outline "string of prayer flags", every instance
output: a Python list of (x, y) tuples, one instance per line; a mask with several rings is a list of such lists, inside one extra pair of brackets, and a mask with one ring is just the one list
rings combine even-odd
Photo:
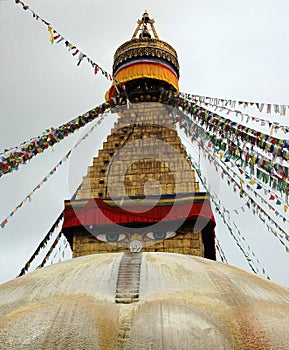
[(46, 234), (44, 238), (40, 243), (30, 258), (26, 263), (22, 269), (17, 277), (19, 277), (23, 275), (28, 272), (30, 266), (32, 262), (33, 262), (40, 252), (40, 251), (46, 247), (48, 242), (51, 238), (54, 232), (59, 225), (61, 221), (63, 218), (63, 211), (59, 216), (55, 222), (52, 226), (48, 233)]
[(222, 248), (218, 239), (216, 237), (216, 248), (219, 254), (220, 258), (223, 263), (228, 264), (228, 261)]
[[(247, 197), (247, 205), (249, 209), (251, 208), (254, 214), (254, 210), (257, 210), (259, 218), (265, 223), (265, 218), (267, 218), (271, 225), (270, 229), (278, 239), (284, 246), (283, 238), (289, 241), (289, 236), (283, 228), (273, 219), (271, 215), (270, 215), (250, 196), (248, 192), (243, 189), (245, 188), (238, 183), (238, 178), (240, 179), (237, 174), (233, 172), (233, 175), (230, 175), (229, 168), (228, 167), (226, 172), (223, 167), (224, 174), (230, 178), (239, 188), (241, 197)], [(264, 198), (265, 197), (260, 196), (257, 192), (253, 191), (254, 195), (259, 197), (262, 203), (267, 205), (270, 210), (274, 212), (275, 215), (282, 218), (284, 223), (288, 222), (288, 219), (281, 215), (278, 210), (274, 209)], [(280, 235), (275, 233), (272, 227), (276, 228), (280, 231)], [(252, 190), (250, 186), (246, 185), (246, 190)], [(223, 161), (222, 166), (227, 166)], [(277, 197), (271, 196), (275, 199)], [(230, 169), (232, 172), (232, 167)], [(262, 215), (261, 217), (260, 212)]]
[[(283, 238), (289, 241), (289, 236), (286, 232), (262, 207), (244, 190), (248, 188), (248, 185), (245, 185), (244, 180), (234, 172), (234, 175), (230, 175), (230, 171), (232, 171), (233, 165), (229, 168), (226, 162), (222, 161), (219, 154), (220, 150), (216, 149), (212, 149), (208, 147), (205, 147), (204, 140), (206, 140), (206, 131), (194, 122), (186, 115), (182, 115), (181, 119), (182, 125), (185, 125), (185, 131), (187, 136), (192, 136), (192, 132), (194, 134), (194, 138), (191, 139), (203, 145), (201, 145), (200, 149), (206, 149), (206, 154), (210, 155), (212, 160), (214, 158), (214, 165), (219, 167), (222, 169), (222, 173), (228, 177), (233, 184), (239, 188), (240, 192), (240, 197), (246, 197), (247, 199), (248, 206), (252, 211), (257, 210), (259, 218), (265, 223), (264, 216), (268, 219), (271, 225), (271, 229), (273, 227), (277, 228), (280, 233), (281, 234), (275, 235), (284, 246)], [(270, 210), (274, 210), (274, 214), (282, 217), (284, 223), (288, 221), (284, 216), (280, 215), (279, 211), (275, 210), (272, 206), (262, 198), (262, 201), (266, 203)], [(254, 191), (254, 195), (259, 195), (258, 192)], [(250, 176), (246, 174), (246, 178), (250, 179)], [(244, 173), (244, 170), (241, 171)], [(260, 213), (262, 214), (260, 217)]]
[(126, 103), (125, 97), (115, 97), (115, 98), (105, 102), (84, 114), (73, 119), (57, 128), (51, 128), (44, 131), (41, 136), (35, 137), (29, 141), (18, 146), (4, 153), (0, 153), (0, 177), (13, 171), (18, 170), (19, 166), (25, 164), (31, 159), (57, 143), (61, 142), (65, 138), (72, 134), (98, 117), (106, 111), (110, 109)]
[[(271, 231), (274, 235), (285, 248), (286, 252), (289, 252), (289, 247), (285, 244), (284, 240), (287, 240), (289, 243), (289, 236), (270, 216), (263, 208), (261, 208), (259, 204), (255, 201), (243, 190), (239, 187), (240, 191), (240, 194), (243, 193), (242, 198), (245, 194), (247, 202), (247, 204), (248, 208), (252, 210), (253, 214), (257, 216), (267, 227), (269, 231)], [(231, 177), (232, 181), (238, 186), (238, 182), (235, 178), (235, 176), (231, 176), (228, 172), (224, 172), (225, 175)], [(270, 227), (266, 222), (266, 217), (269, 222), (270, 222)], [(277, 229), (280, 233), (279, 233), (275, 230)], [(237, 232), (238, 230), (236, 226)], [(195, 170), (198, 172), (196, 169)]]
[(281, 116), (285, 116), (286, 112), (289, 107), (289, 105), (282, 104), (282, 105), (278, 104), (266, 103), (254, 102), (242, 101), (227, 99), (211, 97), (184, 93), (183, 95), (187, 98), (195, 102), (204, 103), (209, 103), (224, 108), (227, 106), (231, 106), (229, 107), (235, 108), (236, 105), (241, 107), (245, 109), (249, 106), (256, 106), (256, 107), (261, 113), (263, 111), (265, 106), (266, 106), (266, 113), (271, 115), (272, 109), (276, 114), (280, 114)]
[[(261, 265), (261, 268), (258, 268), (258, 265), (260, 265), (260, 261), (257, 259), (255, 254), (250, 246), (246, 241), (245, 237), (240, 234), (242, 233), (238, 230), (237, 225), (233, 224), (237, 230), (238, 236), (234, 233), (234, 230), (229, 223), (225, 216), (228, 212), (225, 208), (221, 206), (220, 200), (218, 200), (216, 195), (214, 195), (210, 191), (210, 198), (215, 208), (215, 211), (220, 215), (230, 234), (233, 238), (237, 246), (244, 256), (249, 266), (254, 273), (260, 275), (264, 275), (267, 279), (271, 278), (266, 274), (265, 270)], [(207, 184), (206, 186), (205, 177), (201, 173), (200, 168), (190, 159), (192, 166), (198, 175), (199, 178), (206, 190), (208, 191)], [(220, 254), (220, 247), (217, 243), (217, 248)], [(222, 257), (225, 255), (221, 253), (220, 255), (223, 262)], [(247, 247), (244, 246), (246, 242)]]
[[(180, 98), (177, 94), (164, 92), (163, 95), (167, 100), (166, 102), (175, 106), (177, 105), (194, 118), (195, 122), (201, 127), (199, 131), (194, 130), (197, 136), (200, 131), (206, 139), (209, 139), (212, 144), (220, 150), (220, 158), (226, 152), (227, 159), (233, 159), (236, 161), (241, 161), (242, 168), (251, 167), (253, 171), (257, 172), (257, 177), (262, 176), (262, 181), (269, 183), (272, 187), (277, 189), (284, 193), (288, 193), (289, 166), (282, 165), (277, 161), (277, 157), (281, 158), (285, 160), (289, 159), (289, 141), (277, 139), (260, 133), (253, 136), (247, 133), (250, 131), (254, 133), (254, 130), (230, 121), (224, 123), (223, 118), (214, 113), (210, 112), (195, 104)], [(257, 153), (253, 147), (248, 151), (241, 148), (243, 142), (251, 142), (252, 146), (260, 147), (261, 151), (265, 151), (272, 154), (276, 159), (266, 159), (265, 153), (261, 155)], [(191, 121), (189, 120), (180, 122), (180, 128), (189, 129)], [(259, 168), (263, 171), (258, 173)], [(264, 176), (265, 172), (268, 175)]]
[[(251, 209), (252, 213), (258, 217), (268, 228), (285, 248), (286, 252), (289, 252), (289, 247), (285, 244), (286, 239), (289, 243), (289, 236), (285, 230), (246, 192), (241, 187), (239, 183), (239, 178), (236, 173), (230, 176), (229, 169), (232, 170), (234, 163), (231, 169), (226, 165), (227, 163), (221, 161), (219, 157), (215, 154), (216, 150), (209, 147), (206, 147), (204, 142), (205, 138), (201, 131), (199, 126), (195, 124), (191, 125), (188, 122), (189, 129), (185, 129), (185, 133), (189, 138), (192, 134), (189, 132), (193, 131), (194, 135), (192, 142), (196, 141), (200, 145), (199, 150), (203, 149), (206, 151), (203, 155), (208, 156), (209, 161), (222, 169), (223, 174), (229, 177), (235, 192), (235, 187), (239, 188), (241, 197), (246, 197), (246, 202), (249, 209)], [(270, 210), (273, 210), (275, 215), (283, 219), (283, 223), (289, 222), (286, 218), (280, 214), (278, 209), (274, 209), (270, 204), (263, 199), (261, 202), (267, 204)], [(193, 163), (193, 166), (198, 174), (199, 169)], [(226, 171), (218, 162), (222, 162), (223, 166), (227, 167)], [(258, 192), (254, 191), (252, 192), (256, 195), (258, 195)], [(266, 219), (269, 221), (270, 225), (266, 224)], [(246, 179), (250, 179), (250, 176), (246, 175)], [(202, 180), (201, 174), (199, 174), (200, 180)], [(248, 185), (244, 186), (247, 190)], [(240, 171), (244, 174), (244, 170)], [(284, 206), (289, 207), (285, 203)], [(216, 168), (217, 172), (219, 170)], [(282, 201), (279, 199), (280, 203)], [(188, 116), (188, 120), (190, 120)], [(198, 135), (196, 138), (196, 134)]]
[(232, 120), (224, 118), (201, 107), (196, 109), (196, 113), (201, 120), (203, 121), (206, 127), (210, 131), (215, 132), (220, 130), (225, 137), (231, 137), (237, 138), (243, 142), (247, 142), (254, 146), (256, 146), (265, 151), (274, 155), (275, 156), (285, 160), (289, 160), (289, 140), (275, 138), (243, 125), (232, 121)]
[(53, 252), (54, 250), (57, 246), (58, 245), (63, 234), (64, 233), (60, 232), (55, 239), (51, 246), (46, 255), (39, 266), (36, 268), (40, 268), (44, 267), (48, 260), (50, 256)]
[[(214, 103), (204, 102), (204, 100), (200, 100), (200, 101), (194, 99), (189, 101), (192, 102), (201, 105), (199, 106), (205, 105), (206, 107), (210, 107), (214, 108), (215, 111), (219, 110), (223, 112), (226, 111), (226, 115), (232, 113), (236, 115), (236, 117), (240, 117), (243, 123), (244, 119), (247, 124), (250, 120), (261, 125), (262, 127), (267, 125), (270, 129), (270, 136), (272, 136), (274, 132), (281, 131), (285, 133), (285, 134), (289, 132), (289, 126), (287, 125), (282, 125), (278, 122), (273, 122), (269, 120), (264, 119), (257, 117), (251, 116), (236, 109), (231, 109), (225, 106), (221, 106), (213, 104)], [(180, 92), (180, 96), (185, 99), (186, 99), (187, 94), (181, 93)]]
[(56, 30), (53, 28), (51, 24), (42, 18), (34, 11), (27, 5), (22, 1), (18, 0), (14, 0), (16, 4), (20, 4), (22, 6), (23, 10), (29, 10), (31, 13), (33, 18), (39, 21), (45, 25), (46, 26), (49, 33), (50, 39), (51, 44), (52, 44), (56, 41), (57, 45), (61, 42), (65, 42), (65, 46), (69, 51), (74, 50), (75, 50), (72, 54), (74, 57), (77, 53), (78, 55), (77, 65), (78, 67), (83, 60), (85, 57), (87, 61), (92, 67), (95, 75), (99, 71), (101, 71), (102, 75), (104, 75), (106, 79), (112, 81), (114, 80), (111, 74), (110, 74), (102, 68), (90, 58), (79, 49), (73, 44), (69, 41)]
[[(4, 229), (8, 222), (12, 217), (27, 201), (31, 202), (31, 198), (34, 193), (44, 185), (53, 174), (55, 174), (58, 169), (71, 155), (74, 149), (76, 149), (81, 143), (84, 140), (93, 132), (96, 127), (96, 125), (100, 125), (96, 123), (95, 123), (83, 137), (69, 150), (66, 154), (56, 165), (42, 180), (38, 185), (34, 187), (32, 191), (20, 202), (16, 208), (12, 210), (8, 216), (1, 222), (0, 223), (0, 228)], [(100, 119), (103, 120), (104, 118)]]
[[(228, 223), (224, 215), (224, 214), (229, 212), (224, 208), (221, 208), (221, 205), (220, 200), (218, 200), (216, 196), (212, 195), (212, 193), (211, 192), (211, 197), (212, 201), (215, 206), (215, 209), (218, 214), (222, 217), (223, 221), (226, 225), (230, 233), (233, 237), (237, 245), (245, 257), (252, 271), (259, 274), (259, 269), (256, 267), (252, 266), (251, 261), (252, 263), (252, 258), (250, 258), (248, 252), (249, 251), (251, 253), (251, 249), (249, 245), (248, 246), (248, 251), (247, 252), (246, 249), (242, 246), (242, 242), (235, 236), (232, 229)], [(195, 169), (198, 174), (200, 180), (206, 188), (205, 184), (203, 180), (204, 178), (201, 173), (199, 168), (194, 164), (193, 163), (193, 168)], [(238, 234), (241, 235), (240, 231), (238, 229)], [(245, 237), (242, 237), (242, 240), (245, 241)], [(237, 230), (237, 226), (233, 223), (233, 224)], [(253, 252), (253, 256), (255, 257), (255, 255)], [(259, 263), (259, 261), (257, 258), (257, 262)], [(264, 269), (261, 270), (264, 271)]]
[[(212, 133), (220, 133), (223, 139), (230, 137), (238, 138), (239, 143), (242, 142), (247, 142), (254, 146), (260, 147), (258, 148), (284, 160), (289, 160), (289, 140), (276, 138), (241, 124), (239, 124), (227, 118), (225, 118), (181, 97), (181, 95), (167, 91), (163, 91), (162, 97), (164, 98), (164, 102), (172, 105), (181, 107), (183, 111), (187, 112), (203, 125), (206, 129)], [(288, 131), (289, 133), (289, 126)]]
[[(232, 182), (235, 189), (235, 186), (239, 188), (241, 197), (246, 197), (247, 201), (247, 206), (252, 210), (253, 214), (257, 214), (261, 221), (263, 221), (266, 225), (266, 218), (270, 223), (270, 229), (272, 233), (276, 236), (279, 241), (285, 248), (289, 253), (289, 249), (284, 240), (289, 241), (289, 236), (283, 228), (250, 196), (248, 194), (242, 187), (239, 182), (238, 178), (235, 173), (233, 176), (229, 174), (229, 170), (228, 165), (226, 170), (220, 166), (219, 162), (221, 162), (224, 166), (229, 163), (220, 160), (220, 152), (224, 152), (224, 149), (219, 148), (214, 145), (212, 150), (213, 143), (210, 136), (206, 130), (186, 115), (182, 115), (175, 121), (180, 123), (180, 127), (183, 128), (187, 136), (190, 137), (192, 142), (196, 141), (199, 145), (199, 149), (206, 149), (207, 155), (214, 159), (214, 165), (222, 168), (222, 173), (229, 177), (230, 183)], [(267, 204), (270, 210), (274, 210), (274, 214), (279, 217), (283, 218), (283, 223), (288, 222), (288, 220), (284, 216), (280, 215), (279, 211), (270, 206), (263, 198), (262, 202)], [(211, 147), (205, 148), (205, 140), (211, 143)], [(230, 159), (232, 167), (237, 165), (236, 163), (232, 163)], [(250, 175), (246, 174), (246, 179), (250, 179)], [(244, 174), (244, 170), (240, 169), (240, 172)], [(254, 195), (258, 194), (255, 190)], [(179, 105), (183, 105), (182, 101)], [(247, 184), (244, 188), (247, 189)], [(277, 229), (279, 233), (275, 230)]]

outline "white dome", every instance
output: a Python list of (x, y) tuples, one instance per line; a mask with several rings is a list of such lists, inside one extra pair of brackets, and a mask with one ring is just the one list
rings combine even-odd
[(0, 288), (0, 349), (14, 350), (19, 349), (76, 349), (126, 349), (168, 349), (172, 350), (193, 349), (251, 349), (288, 349), (289, 339), (289, 290), (254, 275), (224, 264), (192, 256), (167, 253), (142, 253), (138, 301), (129, 304), (115, 303), (117, 280), (122, 253), (85, 256), (39, 270), (4, 284)]

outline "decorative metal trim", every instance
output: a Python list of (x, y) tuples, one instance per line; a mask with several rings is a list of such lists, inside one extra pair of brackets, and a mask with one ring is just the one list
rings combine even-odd
[(172, 46), (167, 43), (163, 41), (149, 38), (146, 38), (146, 40), (140, 39), (133, 39), (123, 44), (119, 47), (115, 53), (114, 57), (113, 72), (124, 62), (131, 59), (139, 57), (147, 57), (149, 56), (158, 58), (163, 59), (171, 64), (176, 70), (179, 75), (179, 65), (176, 51), (174, 50)]

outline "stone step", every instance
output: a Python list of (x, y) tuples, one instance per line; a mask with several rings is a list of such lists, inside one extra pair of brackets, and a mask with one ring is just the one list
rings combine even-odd
[(138, 298), (136, 299), (138, 299), (139, 295), (139, 293), (129, 293), (126, 292), (122, 293), (116, 293), (115, 298), (118, 299), (124, 298), (125, 299), (129, 298), (134, 299)]
[(129, 295), (127, 294), (132, 295), (138, 295), (139, 293), (139, 291), (134, 289), (118, 289), (115, 294), (118, 295), (119, 298), (121, 295), (126, 295), (124, 294)]
[(118, 303), (124, 304), (128, 304), (136, 302), (138, 302), (138, 298), (115, 298), (115, 302)]
[(137, 273), (130, 273), (132, 274), (127, 273), (125, 274), (119, 273), (118, 276), (120, 279), (120, 280), (124, 281), (129, 280), (137, 280), (140, 276), (140, 274), (139, 273), (135, 274)]

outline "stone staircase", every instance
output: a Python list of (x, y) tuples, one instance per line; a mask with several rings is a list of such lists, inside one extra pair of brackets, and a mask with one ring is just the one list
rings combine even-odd
[(128, 304), (136, 302), (139, 300), (139, 296), (140, 276), (141, 265), (142, 253), (136, 253), (128, 252), (123, 254), (120, 263), (117, 280), (115, 299), (116, 303)]

